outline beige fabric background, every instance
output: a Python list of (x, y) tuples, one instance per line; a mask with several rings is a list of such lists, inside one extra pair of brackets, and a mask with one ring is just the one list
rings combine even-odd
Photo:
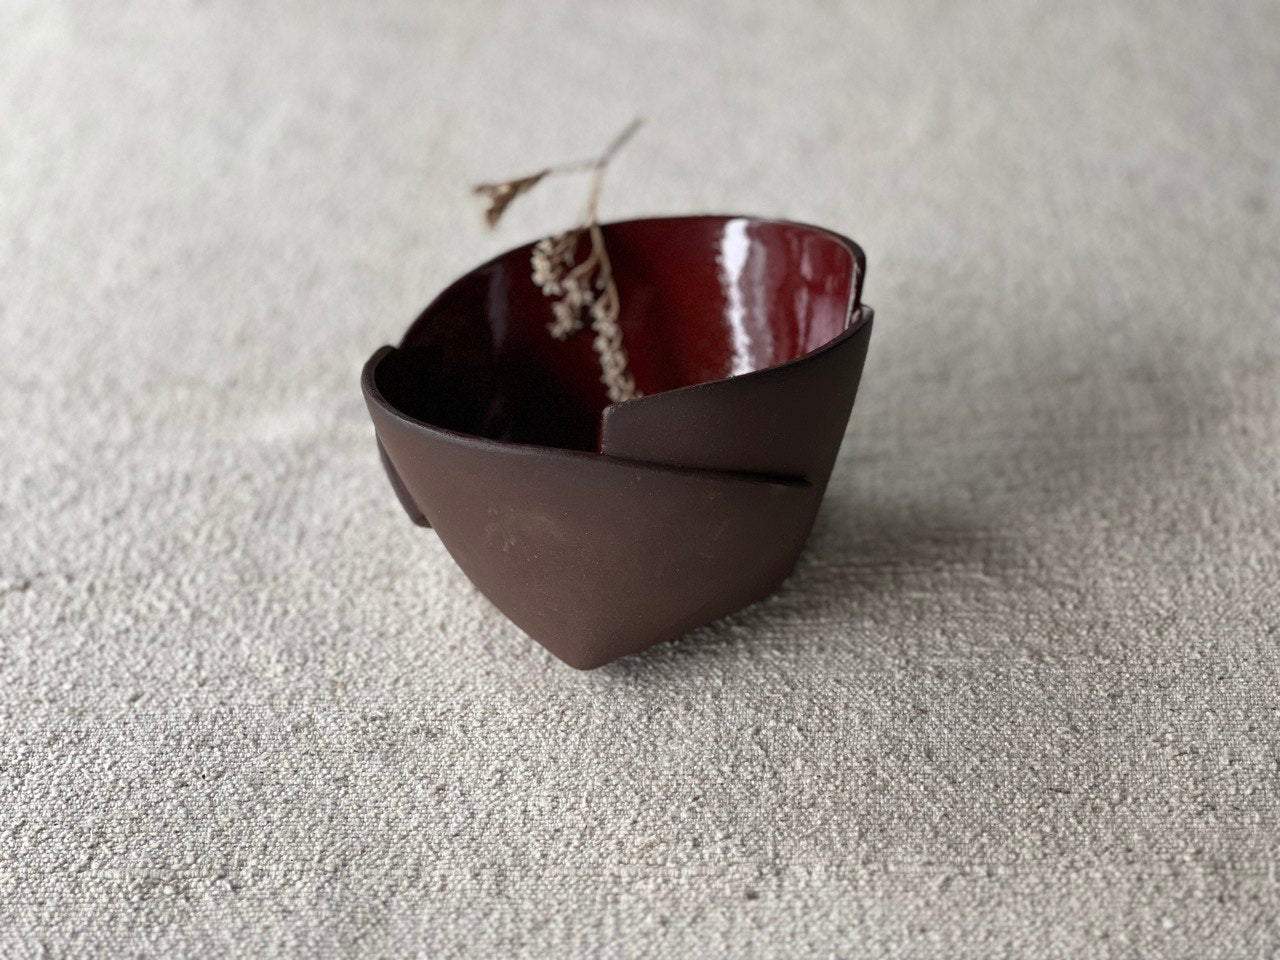
[[(5, 0), (0, 23), (0, 955), (43, 956), (808, 957), (1259, 957), (1280, 950), (1280, 6), (1270, 4), (727, 4), (68, 2)], [(684, 640), (587, 675), (565, 669), (501, 618), (461, 577), (432, 534), (409, 526), (380, 473), (356, 378), (367, 353), (396, 336), (443, 282), (496, 251), (564, 224), (581, 203), (581, 184), (548, 185), (487, 236), (466, 184), (590, 152), (637, 111), (651, 119), (607, 186), (610, 216), (722, 210), (791, 216), (844, 230), (866, 245), (877, 329), (852, 426), (807, 556), (776, 597)]]

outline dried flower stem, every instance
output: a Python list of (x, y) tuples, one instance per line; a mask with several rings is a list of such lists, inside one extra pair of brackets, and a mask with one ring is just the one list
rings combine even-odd
[[(487, 199), (486, 222), (493, 228), (511, 202), (551, 174), (590, 170), (593, 174), (582, 224), (563, 233), (545, 238), (535, 244), (531, 258), (531, 278), (545, 296), (561, 298), (552, 304), (553, 322), (547, 325), (551, 336), (563, 341), (584, 327), (583, 311), (592, 317), (593, 345), (601, 365), (601, 378), (611, 402), (622, 402), (641, 395), (627, 369), (627, 357), (619, 324), (620, 300), (598, 215), (599, 198), (609, 162), (643, 124), (638, 117), (614, 138), (597, 158), (553, 166), (517, 179), (477, 185), (473, 191)], [(580, 262), (575, 262), (584, 234), (588, 242), (587, 254)]]
[(623, 336), (618, 321), (620, 306), (617, 288), (613, 278), (611, 264), (599, 224), (593, 221), (589, 228), (593, 252), (598, 257), (597, 280), (601, 292), (591, 307), (592, 328), (596, 335), (593, 341), (602, 369), (602, 381), (605, 385), (611, 402), (623, 402), (639, 395), (633, 377), (627, 369), (628, 358), (622, 342)]

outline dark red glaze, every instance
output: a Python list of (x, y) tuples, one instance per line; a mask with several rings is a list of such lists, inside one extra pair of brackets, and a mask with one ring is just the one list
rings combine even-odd
[(708, 216), (630, 221), (603, 227), (622, 302), (620, 318), (631, 371), (643, 398), (610, 406), (588, 329), (561, 343), (549, 336), (550, 302), (529, 280), (531, 244), (504, 254), (455, 281), (413, 324), (397, 349), (383, 347), (365, 366), (363, 385), (384, 461), (396, 493), (414, 522), (431, 525), (474, 583), (524, 630), (573, 667), (592, 667), (694, 628), (768, 594), (788, 575), (812, 524), (851, 410), (871, 328), (870, 311), (859, 304), (865, 260), (855, 243), (825, 230), (788, 222)]

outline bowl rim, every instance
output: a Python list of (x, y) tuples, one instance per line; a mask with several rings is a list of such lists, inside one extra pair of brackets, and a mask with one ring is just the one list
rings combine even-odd
[[(785, 361), (742, 373), (691, 384), (606, 405), (600, 413), (599, 429), (602, 436), (611, 413), (624, 406), (644, 404), (649, 400), (685, 395), (692, 391), (705, 390), (727, 382), (768, 376), (820, 356), (854, 335), (874, 317), (874, 310), (860, 301), (865, 273), (865, 253), (855, 241), (833, 230), (796, 220), (740, 214), (687, 214), (668, 216), (639, 217), (607, 222), (600, 225), (604, 229), (636, 223), (745, 220), (760, 224), (799, 228), (826, 236), (843, 246), (850, 253), (853, 274), (845, 315), (845, 325), (841, 332), (816, 348)], [(552, 453), (598, 459), (621, 459), (597, 450), (584, 450), (525, 442), (502, 440), (450, 429), (413, 417), (388, 401), (377, 385), (377, 370), (383, 360), (400, 349), (416, 326), (430, 315), (438, 304), (471, 276), (535, 244), (536, 239), (506, 249), (462, 274), (446, 285), (423, 309), (406, 329), (397, 346), (385, 345), (376, 350), (365, 363), (361, 377), (362, 388), (367, 399), (400, 421), (444, 438), (497, 450)]]

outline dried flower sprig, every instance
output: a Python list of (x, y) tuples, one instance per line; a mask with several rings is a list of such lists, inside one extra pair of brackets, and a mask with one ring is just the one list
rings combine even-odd
[[(584, 217), (578, 226), (537, 242), (531, 255), (531, 278), (545, 296), (558, 298), (552, 305), (553, 321), (547, 326), (551, 336), (563, 341), (584, 327), (584, 313), (589, 314), (594, 335), (593, 343), (601, 368), (601, 378), (611, 402), (622, 402), (641, 395), (627, 367), (627, 356), (619, 323), (620, 299), (597, 213), (604, 174), (614, 155), (634, 134), (643, 122), (637, 118), (615, 137), (598, 158), (550, 167), (518, 179), (477, 185), (473, 191), (487, 200), (486, 223), (493, 228), (512, 201), (548, 176), (568, 172), (591, 170), (593, 177)], [(587, 252), (579, 262), (577, 255), (585, 237)]]

